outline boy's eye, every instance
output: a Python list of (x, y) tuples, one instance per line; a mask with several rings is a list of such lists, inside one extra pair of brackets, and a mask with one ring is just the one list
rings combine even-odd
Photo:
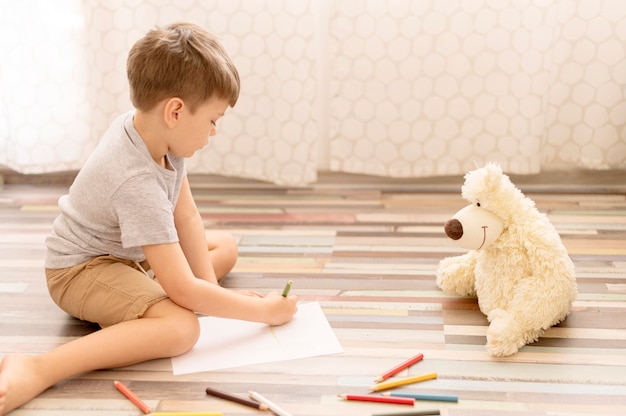
[(216, 126), (216, 122), (215, 121), (211, 121), (211, 124), (214, 126)]

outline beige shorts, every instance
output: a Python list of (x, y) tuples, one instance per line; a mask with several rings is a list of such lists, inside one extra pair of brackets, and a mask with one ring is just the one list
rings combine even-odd
[(159, 283), (145, 274), (141, 269), (150, 270), (148, 262), (142, 262), (140, 267), (132, 261), (121, 259), (108, 255), (93, 258), (76, 266), (62, 269), (46, 269), (46, 275), (48, 287), (51, 297), (59, 307), (71, 315), (82, 320), (93, 322), (105, 327), (124, 321), (141, 318), (148, 308), (167, 297), (166, 293)]

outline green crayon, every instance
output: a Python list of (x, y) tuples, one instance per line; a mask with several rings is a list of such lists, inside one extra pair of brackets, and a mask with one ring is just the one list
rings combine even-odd
[(292, 279), (291, 281), (290, 279), (285, 286), (284, 291), (283, 289), (282, 295), (283, 297), (287, 297), (290, 291), (291, 287), (293, 283)]

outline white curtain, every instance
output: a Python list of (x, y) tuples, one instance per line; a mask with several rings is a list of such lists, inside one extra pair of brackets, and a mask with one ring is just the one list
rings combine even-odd
[(330, 163), (333, 170), (401, 177), (462, 173), (486, 161), (498, 161), (507, 171), (523, 174), (539, 172), (543, 168), (583, 168), (600, 169), (626, 167), (626, 2), (621, 0), (487, 1), (344, 1), (337, 1), (331, 34), (337, 48), (333, 55), (333, 95), (330, 108), (331, 120)]
[(253, 178), (291, 186), (315, 182), (318, 169), (399, 177), (413, 177), (463, 173), (486, 161), (498, 161), (510, 173), (527, 174), (552, 169), (595, 169), (626, 168), (626, 2), (620, 0), (181, 0), (54, 0), (3, 2), (0, 17), (0, 49), (4, 55), (0, 70), (0, 163), (25, 174), (79, 169), (112, 119), (130, 108), (125, 75), (126, 52), (149, 28), (182, 19), (198, 23), (220, 36), (243, 77), (240, 101), (221, 121), (211, 145), (188, 161), (188, 171)]

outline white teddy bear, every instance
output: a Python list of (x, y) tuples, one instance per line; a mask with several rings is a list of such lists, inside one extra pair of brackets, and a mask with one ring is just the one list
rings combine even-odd
[(447, 295), (476, 296), (481, 310), (490, 323), (487, 333), (486, 351), (493, 356), (508, 356), (514, 354), (524, 345), (536, 341), (543, 331), (560, 322), (567, 316), (577, 293), (573, 264), (557, 232), (546, 216), (537, 210), (534, 202), (517, 189), (496, 163), (488, 163), (485, 167), (466, 173), (461, 195), (471, 203), (455, 214), (444, 226), (446, 234), (460, 246), (472, 250), (462, 256), (444, 258), (439, 264), (437, 271), (437, 284)]

